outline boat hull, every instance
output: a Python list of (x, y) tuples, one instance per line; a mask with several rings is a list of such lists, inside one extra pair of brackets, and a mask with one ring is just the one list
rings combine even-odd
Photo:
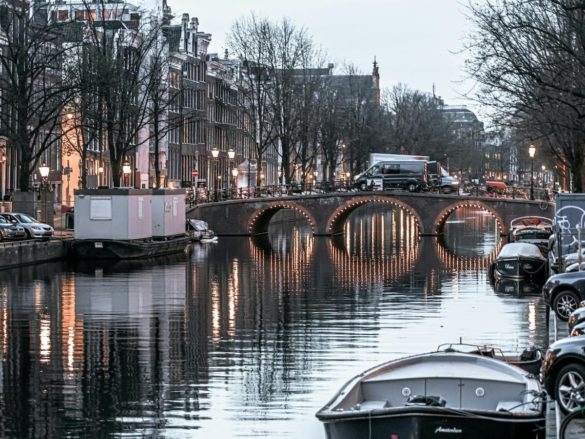
[(74, 255), (79, 258), (88, 259), (132, 259), (153, 257), (163, 255), (176, 253), (185, 251), (190, 242), (190, 238), (186, 236), (167, 240), (75, 240), (72, 245)]
[[(454, 415), (453, 410), (446, 409), (440, 410), (425, 410), (421, 409), (413, 411), (411, 407), (407, 412), (397, 413), (392, 410), (386, 413), (373, 413), (362, 417), (332, 420), (321, 419), (324, 423), (327, 439), (353, 439), (360, 438), (383, 439), (425, 439), (432, 438), (489, 439), (498, 438), (515, 439), (545, 439), (545, 422), (543, 417), (521, 417), (515, 418), (511, 415), (499, 417), (495, 416), (488, 416), (484, 413), (462, 412)], [(403, 409), (394, 409), (398, 411)]]
[(495, 276), (498, 277), (524, 279), (544, 280), (546, 273), (546, 260), (527, 258), (502, 258), (495, 261), (493, 271)]

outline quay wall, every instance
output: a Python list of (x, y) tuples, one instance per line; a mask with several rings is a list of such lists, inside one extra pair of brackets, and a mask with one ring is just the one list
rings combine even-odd
[(65, 258), (69, 250), (69, 240), (58, 240), (42, 241), (32, 240), (17, 242), (5, 242), (0, 244), (0, 269), (5, 269), (10, 268)]

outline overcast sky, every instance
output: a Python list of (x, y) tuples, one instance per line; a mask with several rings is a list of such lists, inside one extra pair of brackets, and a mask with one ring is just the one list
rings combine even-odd
[(431, 92), (434, 83), (436, 88), (436, 94), (443, 97), (447, 104), (459, 105), (469, 103), (460, 97), (471, 88), (470, 82), (460, 83), (466, 77), (463, 71), (464, 55), (454, 53), (461, 50), (465, 36), (472, 27), (466, 19), (465, 0), (209, 0), (205, 1), (181, 0), (167, 0), (177, 20), (184, 11), (199, 18), (200, 30), (213, 34), (210, 52), (224, 53), (226, 35), (235, 19), (253, 12), (260, 16), (276, 19), (286, 16), (292, 19), (296, 25), (306, 27), (316, 42), (326, 50), (331, 61), (340, 67), (344, 62), (353, 63), (363, 72), (371, 72), (374, 56), (378, 60), (380, 71), (382, 87), (391, 87), (399, 82), (422, 91)]

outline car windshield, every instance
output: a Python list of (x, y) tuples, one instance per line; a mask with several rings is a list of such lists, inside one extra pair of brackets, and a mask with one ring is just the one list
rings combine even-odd
[(35, 219), (24, 214), (16, 214), (14, 215), (20, 222), (25, 223), (36, 223), (37, 221)]

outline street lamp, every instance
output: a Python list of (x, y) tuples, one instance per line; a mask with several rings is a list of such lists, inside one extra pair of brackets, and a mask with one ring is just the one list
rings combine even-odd
[(214, 189), (214, 195), (215, 201), (218, 201), (217, 187), (218, 179), (218, 163), (219, 151), (217, 147), (213, 147), (211, 150), (212, 157), (215, 164)]
[[(233, 162), (235, 158), (235, 152), (233, 148), (230, 148), (227, 153), (229, 161), (229, 167), (230, 171), (227, 172), (230, 172), (233, 167)], [(229, 173), (228, 174), (228, 189), (230, 189), (230, 182)]]
[(129, 179), (129, 174), (131, 173), (131, 169), (130, 165), (128, 161), (125, 161), (123, 164), (122, 169), (124, 177), (124, 184), (127, 184), (125, 185), (130, 186)]
[(545, 187), (546, 187), (546, 166), (544, 165), (543, 164), (541, 168), (542, 170), (542, 186)]
[(233, 179), (233, 186), (236, 190), (236, 195), (237, 193), (237, 181), (238, 173), (239, 173), (237, 168), (233, 168), (231, 171), (231, 172)]
[(531, 176), (530, 195), (530, 200), (534, 200), (534, 158), (536, 149), (534, 145), (530, 145), (529, 148), (529, 155), (531, 159)]
[(44, 162), (39, 168), (39, 172), (41, 176), (41, 184), (40, 188), (41, 202), (41, 222), (49, 224), (53, 221), (48, 220), (47, 213), (47, 205), (48, 199), (47, 195), (48, 189), (48, 178), (50, 170), (49, 166)]

